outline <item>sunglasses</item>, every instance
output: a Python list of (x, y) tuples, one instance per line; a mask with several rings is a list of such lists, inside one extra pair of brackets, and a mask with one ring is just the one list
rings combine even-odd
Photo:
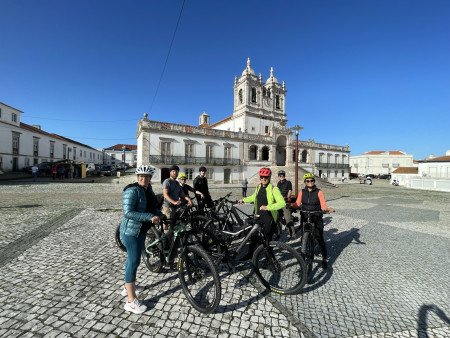
[(261, 176), (260, 175), (260, 179), (269, 179), (269, 177)]
[(304, 181), (307, 183), (314, 183), (315, 181), (316, 180), (312, 180), (308, 179)]

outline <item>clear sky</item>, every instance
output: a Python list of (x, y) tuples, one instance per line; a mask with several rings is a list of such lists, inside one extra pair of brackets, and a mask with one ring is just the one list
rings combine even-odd
[(450, 145), (450, 0), (426, 0), (254, 1), (214, 1), (186, 0), (164, 74), (158, 87), (183, 1), (53, 0), (0, 0), (0, 101), (23, 111), (22, 122), (41, 125), (44, 130), (60, 134), (95, 147), (105, 147), (120, 143), (135, 144), (136, 126), (143, 113), (149, 112), (149, 119), (196, 125), (201, 111), (207, 111), (213, 123), (231, 115), (233, 108), (233, 80), (245, 67), (247, 57), (251, 58), (252, 68), (266, 80), (272, 65), (279, 81), (287, 81), (286, 107), (289, 127), (298, 124), (304, 127), (300, 134), (301, 140), (312, 139), (326, 144), (350, 145), (352, 156), (371, 150), (402, 150), (421, 160), (430, 154), (443, 155)]

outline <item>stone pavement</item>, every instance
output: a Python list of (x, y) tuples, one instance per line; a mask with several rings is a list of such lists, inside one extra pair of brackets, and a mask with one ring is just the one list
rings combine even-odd
[[(450, 194), (408, 190), (376, 180), (373, 186), (343, 185), (325, 191), (329, 204), (338, 211), (327, 219), (325, 234), (330, 254), (330, 268), (325, 272), (318, 268), (312, 284), (305, 286), (302, 294), (288, 297), (265, 293), (245, 265), (240, 272), (221, 271), (222, 297), (219, 309), (214, 314), (203, 315), (192, 309), (184, 296), (175, 271), (158, 274), (150, 273), (142, 263), (138, 272), (138, 283), (147, 286), (141, 297), (150, 310), (140, 316), (123, 312), (124, 298), (121, 294), (125, 255), (116, 248), (113, 239), (113, 232), (121, 217), (121, 190), (126, 182), (112, 178), (111, 183), (81, 183), (77, 184), (45, 182), (35, 184), (27, 181), (2, 183), (0, 189), (0, 337), (163, 337), (167, 336), (188, 337), (450, 337), (449, 276), (448, 272), (450, 240)], [(213, 189), (214, 197), (224, 196), (229, 189)], [(240, 189), (233, 188), (234, 198), (238, 198)], [(298, 249), (298, 240), (291, 243)]]

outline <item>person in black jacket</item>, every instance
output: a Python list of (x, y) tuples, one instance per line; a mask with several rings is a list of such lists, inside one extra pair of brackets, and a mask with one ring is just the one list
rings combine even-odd
[(203, 197), (198, 197), (200, 196), (196, 194), (197, 201), (199, 208), (200, 209), (201, 209), (205, 206), (206, 206), (212, 209), (213, 205), (212, 199), (209, 192), (208, 184), (206, 176), (206, 171), (207, 171), (206, 167), (203, 166), (199, 168), (199, 175), (194, 179), (193, 184), (193, 188), (197, 191), (199, 191), (202, 195), (203, 193)]

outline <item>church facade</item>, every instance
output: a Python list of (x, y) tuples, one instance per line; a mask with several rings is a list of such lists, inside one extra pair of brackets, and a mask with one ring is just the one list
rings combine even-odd
[[(286, 86), (284, 82), (279, 83), (271, 67), (269, 76), (265, 82), (260, 74), (256, 76), (248, 58), (246, 66), (241, 75), (234, 80), (234, 107), (232, 115), (216, 123), (211, 123), (209, 114), (204, 113), (200, 114), (198, 126), (160, 122), (149, 119), (147, 114), (138, 122), (137, 135), (137, 164), (152, 164), (159, 170), (155, 179), (164, 180), (168, 175), (168, 168), (175, 163), (192, 179), (197, 175), (198, 167), (203, 165), (207, 167), (207, 176), (210, 181), (217, 183), (239, 183), (243, 177), (250, 179), (256, 176), (260, 167), (267, 166), (273, 169), (293, 170), (297, 138), (293, 137), (293, 130), (287, 126), (286, 103)], [(298, 141), (299, 167), (323, 176), (322, 168), (316, 164), (317, 160), (325, 161), (331, 159), (339, 170), (328, 170), (329, 177), (348, 177), (348, 165), (349, 147), (319, 144), (311, 141)]]

